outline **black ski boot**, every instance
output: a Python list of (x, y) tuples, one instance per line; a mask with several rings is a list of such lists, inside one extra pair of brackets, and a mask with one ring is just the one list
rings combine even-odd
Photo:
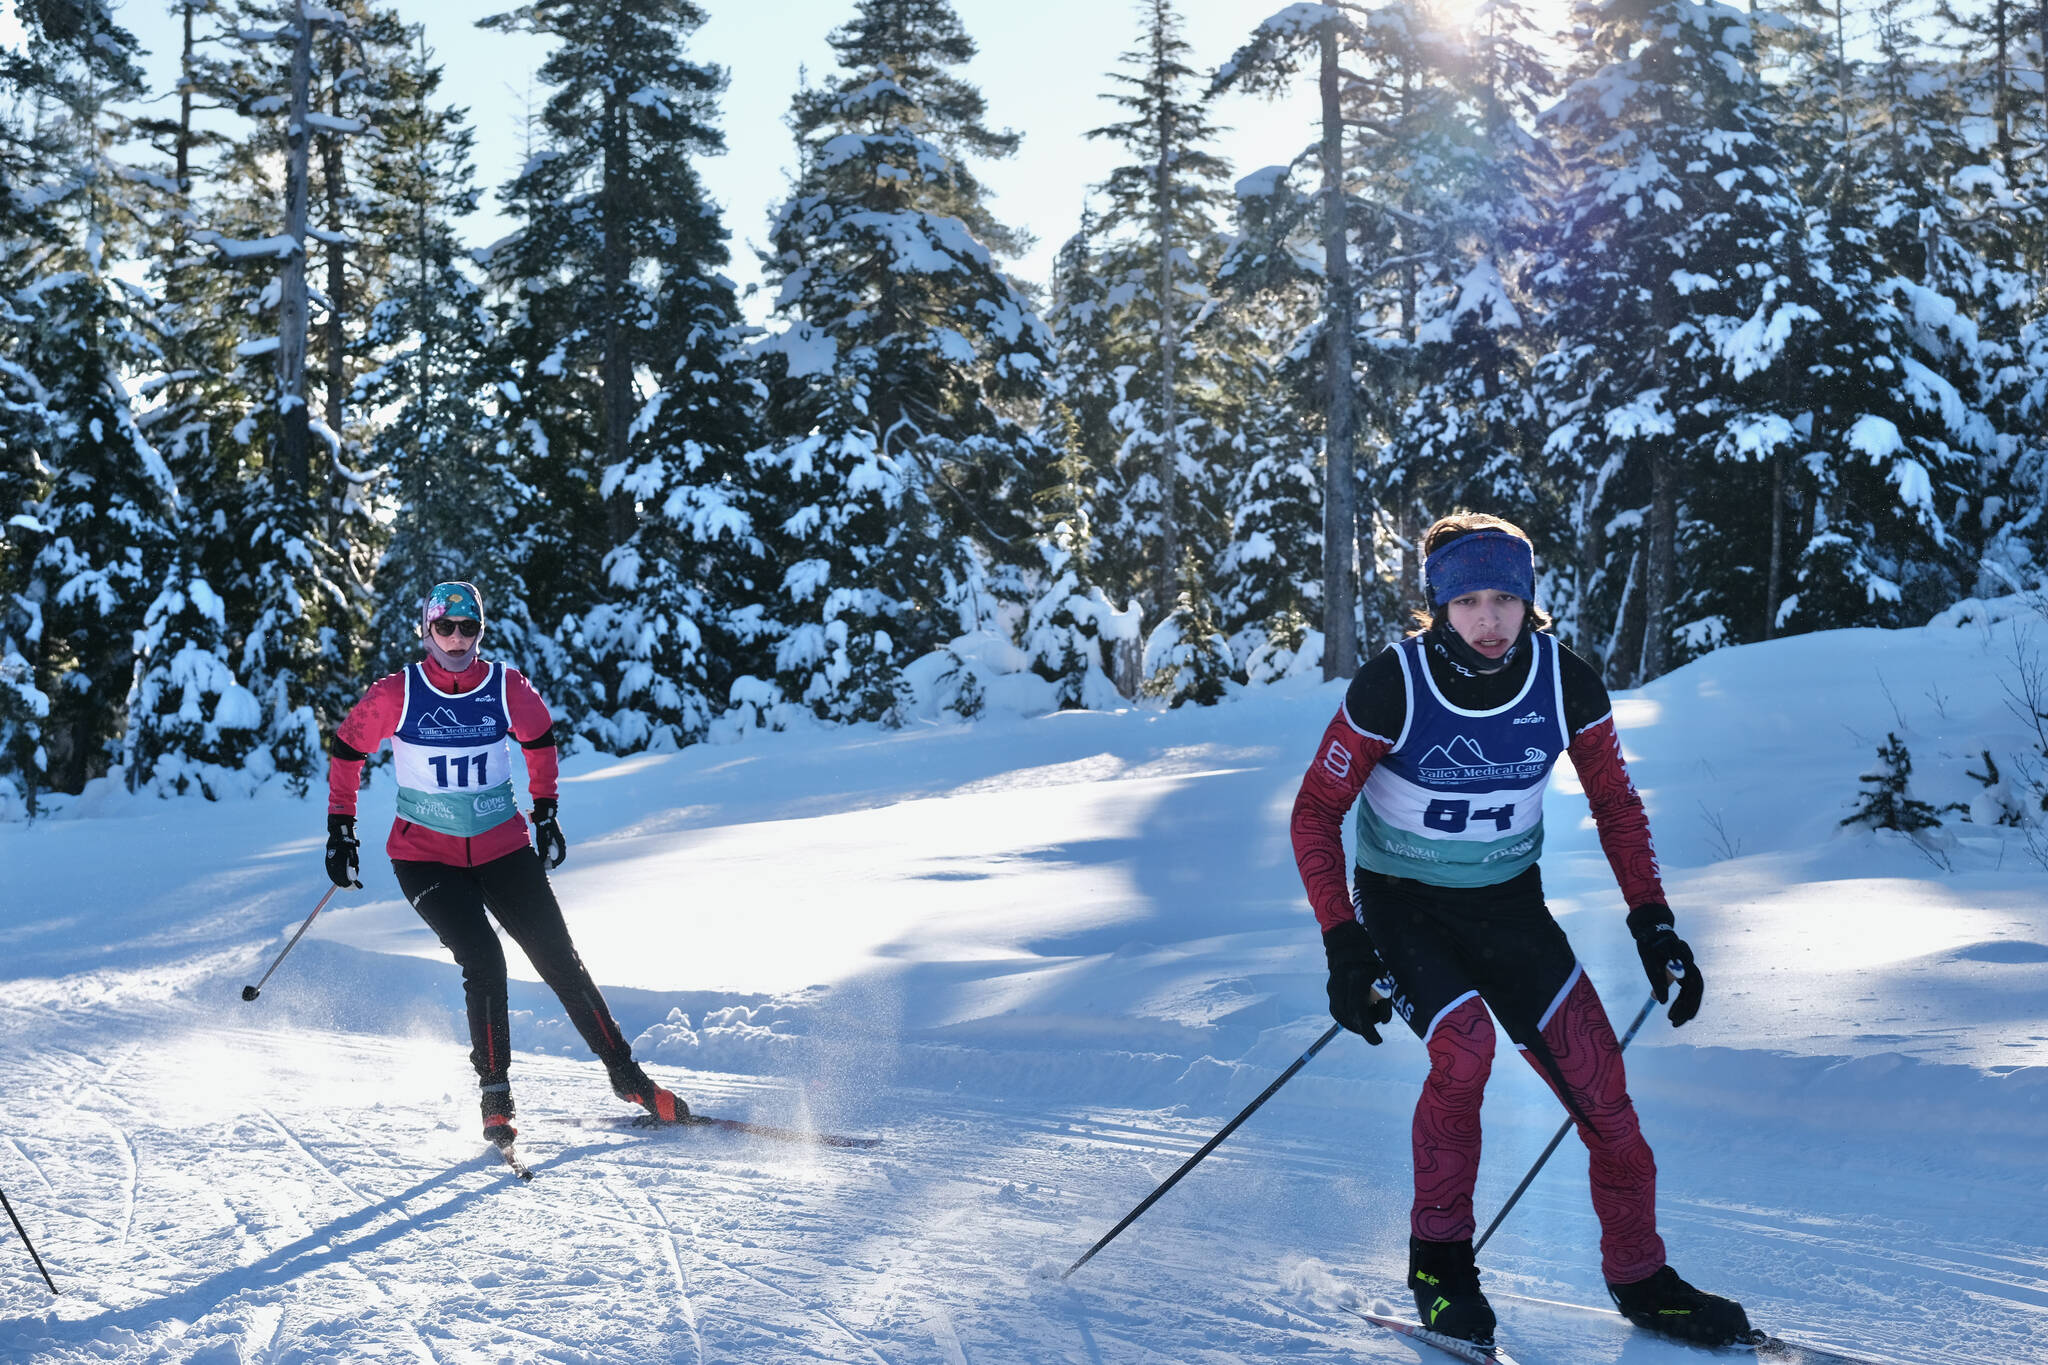
[(1471, 1241), (1445, 1242), (1425, 1241), (1411, 1236), (1408, 1282), (1413, 1293), (1422, 1325), (1434, 1332), (1472, 1342), (1482, 1348), (1493, 1345), (1496, 1317), (1481, 1291)]
[(501, 1147), (510, 1145), (518, 1135), (514, 1125), (515, 1107), (508, 1083), (483, 1086), (481, 1097), (481, 1109), (483, 1124), (483, 1135), (488, 1142)]
[(1667, 1264), (1645, 1279), (1627, 1284), (1608, 1284), (1608, 1290), (1619, 1312), (1637, 1326), (1694, 1344), (1715, 1347), (1755, 1342), (1756, 1337), (1741, 1305), (1733, 1300), (1699, 1291), (1679, 1277)]
[(626, 1102), (642, 1106), (658, 1121), (666, 1123), (677, 1122), (689, 1117), (690, 1111), (686, 1103), (672, 1092), (654, 1083), (635, 1060), (628, 1058), (620, 1062), (607, 1064), (612, 1087), (616, 1096)]

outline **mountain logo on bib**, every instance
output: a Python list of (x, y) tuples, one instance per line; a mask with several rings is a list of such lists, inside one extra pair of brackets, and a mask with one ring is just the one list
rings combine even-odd
[(1440, 783), (1535, 779), (1545, 775), (1549, 762), (1548, 756), (1540, 749), (1529, 746), (1520, 762), (1500, 763), (1488, 758), (1474, 741), (1462, 734), (1447, 744), (1432, 747), (1416, 764), (1417, 775), (1425, 782)]
[(425, 713), (419, 717), (416, 729), (421, 741), (428, 743), (451, 743), (475, 740), (488, 740), (496, 737), (497, 727), (491, 722), (469, 725), (463, 724), (450, 708), (444, 706)]

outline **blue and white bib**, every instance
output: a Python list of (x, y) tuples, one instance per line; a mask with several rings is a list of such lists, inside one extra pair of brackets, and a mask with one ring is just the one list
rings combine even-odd
[(1356, 823), (1356, 859), (1365, 869), (1442, 886), (1475, 887), (1505, 882), (1536, 862), (1542, 849), (1542, 802), (1552, 768), (1568, 746), (1557, 642), (1547, 635), (1534, 634), (1530, 668), (1522, 690), (1505, 705), (1488, 711), (1465, 710), (1445, 701), (1429, 671), (1423, 640), (1416, 636), (1395, 645), (1406, 687), (1406, 720), (1392, 750), (1380, 759), (1364, 786)]
[(467, 837), (479, 834), (516, 817), (516, 803), (511, 778), (510, 723), (503, 664), (491, 663), (483, 683), (466, 693), (442, 693), (429, 682), (420, 663), (406, 668), (403, 718), (392, 740), (398, 787), (398, 817), (444, 834)]

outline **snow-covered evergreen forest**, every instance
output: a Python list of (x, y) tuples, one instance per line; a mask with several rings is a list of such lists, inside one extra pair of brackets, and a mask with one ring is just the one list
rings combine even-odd
[[(21, 37), (0, 68), (0, 817), (106, 777), (136, 790), (217, 797), (313, 776), (326, 733), (369, 679), (414, 655), (418, 598), (438, 578), (474, 579), (490, 611), (489, 649), (530, 673), (575, 742), (614, 755), (819, 722), (972, 715), (1029, 682), (1050, 706), (1204, 702), (1297, 673), (1346, 676), (1420, 606), (1415, 543), (1433, 517), (1466, 506), (1511, 516), (1536, 538), (1542, 597), (1564, 639), (1628, 688), (1721, 646), (1834, 627), (1918, 625), (1961, 600), (2044, 587), (2048, 469), (2048, 0), (1599, 0), (1561, 32), (1520, 0), (1286, 4), (1218, 66), (1196, 60), (1171, 0), (1100, 10), (1130, 33), (1094, 130), (1121, 158), (1041, 281), (1011, 271), (1024, 246), (981, 178), (1032, 133), (1032, 108), (993, 109), (963, 74), (975, 36), (950, 0), (854, 0), (792, 106), (789, 191), (765, 228), (725, 222), (698, 175), (720, 148), (722, 69), (693, 56), (694, 0), (539, 0), (482, 21), (543, 52), (525, 165), (507, 184), (483, 184), (441, 61), (400, 7), (366, 0), (170, 0), (183, 36), (174, 91), (145, 91), (139, 47), (110, 0), (16, 0)], [(1320, 93), (1321, 125), (1251, 166), (1215, 154), (1218, 101), (1308, 89)], [(758, 240), (773, 308), (750, 322), (726, 271), (744, 240)], [(466, 246), (465, 219), (493, 196), (514, 229), (484, 249)]]

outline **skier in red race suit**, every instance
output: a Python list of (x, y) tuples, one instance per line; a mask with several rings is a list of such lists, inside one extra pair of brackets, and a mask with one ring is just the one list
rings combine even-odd
[[(689, 1115), (687, 1105), (644, 1073), (575, 949), (546, 873), (567, 855), (557, 816), (557, 759), (551, 713), (531, 684), (517, 670), (482, 658), (483, 605), (473, 584), (437, 583), (422, 604), (423, 659), (374, 683), (345, 719), (330, 744), (327, 872), (337, 887), (359, 886), (355, 814), (364, 763), (388, 737), (393, 743), (399, 810), (385, 847), (403, 893), (461, 967), (486, 1140), (508, 1148), (516, 1134), (511, 1089), (506, 960), (486, 909), (521, 947), (592, 1051), (605, 1063), (614, 1093), (667, 1122)], [(509, 739), (517, 739), (526, 757), (537, 847), (531, 845), (513, 793)]]
[[(1482, 1097), (1495, 1047), (1493, 1016), (1566, 1106), (1589, 1152), (1592, 1200), (1601, 1225), (1602, 1272), (1618, 1309), (1638, 1325), (1703, 1344), (1729, 1344), (1750, 1331), (1740, 1304), (1693, 1289), (1668, 1266), (1655, 1215), (1655, 1165), (1627, 1091), (1619, 1046), (1599, 998), (1544, 901), (1540, 872), (1543, 793), (1556, 760), (1568, 753), (1585, 789), (1603, 848), (1630, 909), (1627, 921), (1657, 1000), (1668, 1001), (1674, 1027), (1695, 1016), (1704, 979), (1667, 906), (1644, 809), (1625, 768), (1606, 690), (1596, 671), (1544, 631), (1550, 621), (1534, 604), (1533, 548), (1521, 529), (1493, 516), (1470, 514), (1439, 520), (1424, 537), (1426, 585), (1438, 616), (1424, 613), (1422, 630), (1377, 655), (1357, 673), (1304, 778), (1291, 817), (1298, 868), (1323, 932), (1332, 1018), (1372, 1043), (1397, 1011), (1426, 1046), (1430, 1068), (1412, 1121), (1414, 1172), (1409, 1279), (1424, 1326), (1486, 1345), (1496, 1320), (1480, 1288), (1472, 1245)], [(1341, 826), (1356, 802), (1356, 859), (1347, 887)]]

